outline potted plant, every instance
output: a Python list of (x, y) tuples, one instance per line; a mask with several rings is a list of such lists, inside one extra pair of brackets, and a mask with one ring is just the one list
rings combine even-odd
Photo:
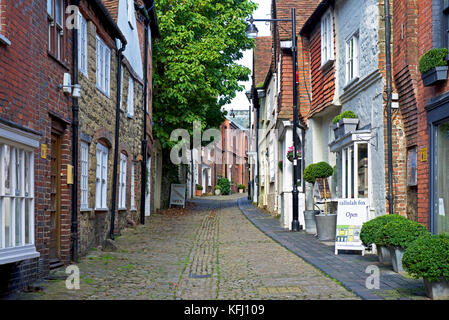
[(238, 184), (238, 187), (239, 193), (243, 193), (246, 188), (247, 187), (243, 184)]
[(407, 219), (397, 214), (392, 215), (382, 215), (364, 223), (361, 229), (360, 238), (363, 244), (368, 247), (374, 244), (376, 246), (379, 262), (384, 265), (391, 265), (392, 261), (389, 248), (381, 244), (379, 232), (383, 226), (395, 219)]
[(421, 237), (412, 243), (405, 251), (403, 258), (403, 264), (408, 273), (415, 278), (423, 278), (424, 285), (426, 293), (431, 299), (438, 300), (449, 300), (449, 235), (444, 234), (432, 235)]
[[(287, 156), (287, 159), (291, 162), (293, 162), (294, 156), (294, 146), (292, 146), (288, 148), (286, 158)], [(297, 156), (298, 158), (301, 157), (301, 151), (299, 150), (297, 150)]]
[(201, 196), (202, 194), (203, 186), (198, 184), (196, 186), (196, 196)]
[(336, 140), (345, 135), (356, 130), (359, 122), (359, 120), (354, 112), (350, 110), (348, 110), (338, 115), (332, 120), (335, 139)]
[(307, 172), (307, 180), (306, 177), (306, 169), (304, 173), (304, 178), (307, 181), (312, 181), (314, 185), (317, 180), (321, 180), (322, 184), (323, 184), (325, 208), (324, 214), (315, 215), (316, 229), (317, 229), (318, 237), (321, 241), (335, 240), (336, 230), (337, 214), (328, 213), (327, 200), (327, 184), (326, 182), (328, 177), (332, 176), (333, 172), (332, 167), (328, 163), (324, 162), (320, 162), (311, 166)]
[(394, 219), (385, 225), (379, 230), (379, 241), (381, 245), (385, 245), (389, 248), (392, 259), (393, 270), (396, 272), (404, 272), (402, 263), (402, 259), (404, 252), (412, 242), (421, 236), (430, 235), (426, 228), (417, 222), (406, 219)]
[[(315, 215), (320, 214), (320, 210), (305, 210), (303, 211), (305, 223), (305, 228), (306, 232), (312, 234), (316, 234), (317, 232), (316, 226)], [(316, 180), (314, 173), (315, 171), (314, 166), (315, 168), (316, 164), (311, 164), (304, 170), (303, 177), (305, 181), (313, 185), (315, 184)], [(313, 208), (315, 206), (314, 202), (314, 198), (312, 197), (313, 204)]]
[(421, 77), (423, 81), (423, 86), (431, 86), (436, 84), (440, 81), (443, 81), (447, 79), (448, 71), (448, 67), (446, 57), (448, 54), (448, 49), (444, 48), (433, 48), (425, 53), (420, 59), (419, 64), (419, 69), (421, 73)]
[(214, 188), (215, 192), (215, 196), (216, 194), (217, 196), (221, 194), (221, 187), (218, 185), (217, 184)]

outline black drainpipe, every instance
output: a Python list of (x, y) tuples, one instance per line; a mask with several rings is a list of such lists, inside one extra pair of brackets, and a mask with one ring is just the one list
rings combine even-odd
[[(77, 97), (72, 97), (72, 112), (73, 116), (72, 129), (72, 152), (73, 174), (72, 197), (72, 212), (71, 229), (72, 251), (72, 260), (77, 263), (78, 257), (78, 186), (78, 146), (79, 124), (79, 102)], [(77, 85), (79, 81), (78, 66), (78, 33), (76, 29), (72, 31), (73, 51), (73, 83)], [(71, 3), (79, 8), (80, 0), (77, 0)]]
[(387, 132), (388, 154), (388, 185), (389, 189), (387, 197), (389, 206), (389, 214), (393, 214), (394, 207), (393, 184), (393, 170), (392, 147), (392, 112), (391, 108), (392, 100), (392, 82), (391, 59), (391, 31), (390, 12), (389, 8), (390, 4), (389, 0), (386, 0), (384, 6), (385, 4), (384, 12), (385, 10), (385, 34), (386, 44), (385, 42), (386, 50), (386, 75), (387, 111)]
[[(144, 41), (144, 77), (143, 110), (144, 115), (143, 120), (143, 128), (142, 151), (143, 158), (142, 161), (142, 176), (141, 189), (140, 220), (141, 224), (145, 224), (145, 202), (147, 182), (147, 148), (148, 144), (147, 137), (147, 115), (148, 83), (148, 50), (149, 42), (148, 44), (149, 28), (150, 18), (148, 12), (144, 6), (139, 6), (138, 9), (141, 14), (145, 17), (144, 24), (145, 24)], [(148, 10), (150, 10), (154, 7), (154, 3), (153, 6)]]
[(121, 73), (123, 56), (123, 52), (126, 47), (126, 40), (124, 43), (122, 40), (122, 46), (118, 52), (118, 65), (116, 77), (117, 84), (116, 105), (116, 112), (115, 135), (114, 162), (113, 165), (113, 184), (111, 204), (111, 218), (110, 235), (110, 239), (114, 240), (114, 225), (116, 209), (117, 187), (118, 160), (119, 150), (119, 141), (120, 119), (120, 113), (121, 87), (122, 86), (121, 79)]

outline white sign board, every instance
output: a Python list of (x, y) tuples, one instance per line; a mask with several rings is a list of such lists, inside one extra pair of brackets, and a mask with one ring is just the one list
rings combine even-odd
[(184, 209), (185, 205), (186, 185), (184, 184), (172, 184), (171, 187), (170, 206), (175, 205), (183, 206)]
[(365, 246), (361, 243), (360, 234), (361, 228), (364, 222), (368, 221), (369, 207), (369, 199), (339, 199), (338, 202), (336, 235), (335, 250), (335, 254), (338, 255), (338, 250), (353, 250), (362, 251), (363, 256), (365, 252)]

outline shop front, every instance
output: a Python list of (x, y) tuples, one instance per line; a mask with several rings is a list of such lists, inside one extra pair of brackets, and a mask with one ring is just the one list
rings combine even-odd
[(430, 231), (435, 234), (445, 233), (449, 233), (449, 96), (430, 104), (426, 108), (427, 112), (427, 117), (429, 128), (430, 157), (429, 202), (429, 221)]

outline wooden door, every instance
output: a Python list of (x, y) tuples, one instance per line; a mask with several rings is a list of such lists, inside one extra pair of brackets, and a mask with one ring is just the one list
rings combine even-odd
[(50, 152), (51, 162), (51, 180), (50, 203), (50, 263), (56, 263), (60, 261), (60, 226), (61, 204), (61, 136), (54, 133), (51, 134), (51, 148)]

